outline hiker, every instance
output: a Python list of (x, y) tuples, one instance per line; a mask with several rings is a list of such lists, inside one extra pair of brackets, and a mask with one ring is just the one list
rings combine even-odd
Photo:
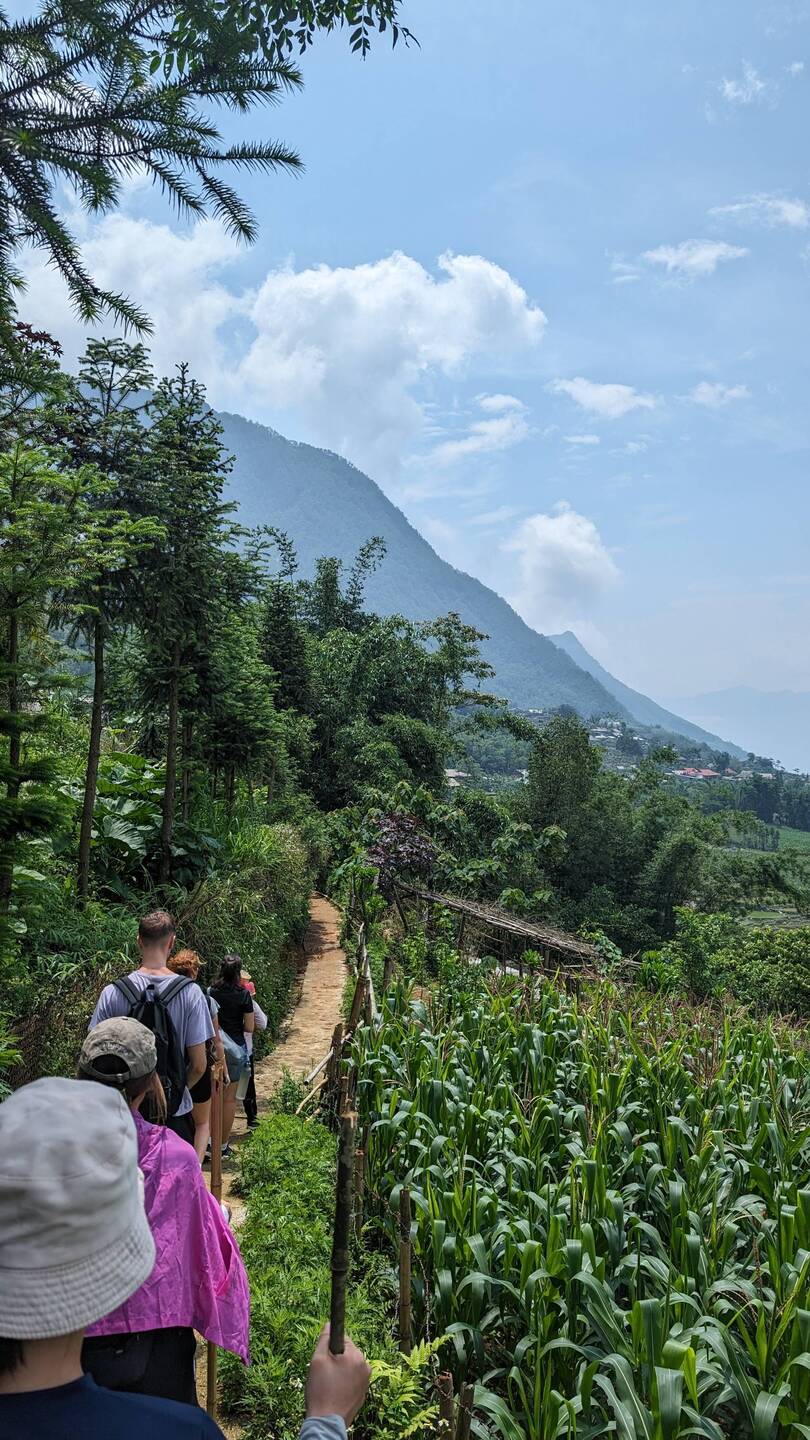
[(252, 997), (241, 985), (242, 960), (238, 954), (229, 954), (224, 957), (217, 978), (210, 988), (209, 993), (219, 1006), (219, 1021), (228, 1061), (229, 1085), (225, 1088), (223, 1110), (223, 1157), (231, 1154), (229, 1140), (235, 1117), (236, 1100), (244, 1098), (250, 1078), (249, 1056), (246, 1041), (248, 1036), (252, 1039), (255, 1024)]
[(157, 1049), (154, 1035), (133, 1018), (102, 1021), (85, 1039), (79, 1058), (78, 1077), (116, 1088), (131, 1108), (138, 1144), (138, 1162), (145, 1181), (144, 1204), (157, 1251), (155, 1265), (146, 1283), (122, 1305), (88, 1330), (82, 1357), (85, 1368), (100, 1385), (196, 1404), (194, 1330), (248, 1362), (249, 1286), (238, 1246), (216, 1201), (206, 1187), (199, 1164), (188, 1145), (164, 1126), (147, 1123), (138, 1111), (148, 1097), (160, 1111), (163, 1093), (157, 1071)]
[(222, 1064), (222, 1084), (227, 1087), (229, 1080), (226, 1058), (219, 1027), (217, 1002), (204, 991), (198, 980), (201, 964), (200, 958), (196, 951), (186, 948), (169, 957), (167, 966), (173, 973), (185, 975), (198, 985), (209, 1008), (214, 1029), (214, 1036), (206, 1045), (206, 1071), (190, 1090), (194, 1128), (194, 1147), (201, 1165), (204, 1161), (210, 1137), (210, 1128), (213, 1063)]
[[(155, 1260), (155, 1246), (143, 1206), (136, 1128), (123, 1098), (110, 1087), (50, 1077), (23, 1087), (0, 1105), (0, 1440), (146, 1440), (225, 1440), (219, 1428), (201, 1409), (147, 1396), (100, 1388), (81, 1368), (82, 1339), (86, 1327), (125, 1302), (150, 1278)], [(363, 1404), (371, 1373), (361, 1353), (347, 1338), (343, 1356), (330, 1355), (326, 1328), (313, 1355), (307, 1387), (307, 1415), (298, 1440), (346, 1440), (346, 1431)]]
[[(258, 1107), (255, 1084), (255, 1070), (253, 1045), (254, 1035), (250, 1034), (245, 1037), (249, 1056), (250, 1074), (247, 1089), (244, 1096), (243, 1105), (248, 1129), (254, 1129), (258, 1124)], [(263, 1031), (267, 1029), (268, 1020), (256, 997), (255, 985), (249, 972), (243, 968), (241, 976), (241, 983), (251, 996), (253, 1006), (255, 1031)]]
[(193, 1147), (194, 1127), (190, 1089), (206, 1074), (206, 1042), (213, 1037), (214, 1027), (205, 997), (188, 976), (174, 974), (165, 964), (174, 944), (176, 928), (173, 918), (166, 910), (157, 910), (141, 918), (138, 929), (138, 944), (142, 965), (127, 976), (106, 986), (100, 995), (88, 1027), (91, 1031), (99, 1022), (111, 1018), (129, 1016), (139, 1020), (156, 1033), (158, 1044), (158, 1071), (166, 1098), (168, 1127)]

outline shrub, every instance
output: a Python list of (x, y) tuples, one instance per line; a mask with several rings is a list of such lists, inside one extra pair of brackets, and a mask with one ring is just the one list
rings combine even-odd
[[(329, 1310), (331, 1238), (336, 1162), (336, 1138), (319, 1124), (310, 1124), (281, 1113), (264, 1119), (243, 1150), (239, 1186), (247, 1199), (247, 1217), (239, 1239), (250, 1279), (252, 1300), (251, 1337), (252, 1367), (246, 1371), (234, 1356), (223, 1357), (223, 1399), (226, 1410), (240, 1419), (247, 1440), (295, 1440), (304, 1412), (304, 1384), (310, 1356)], [(370, 1357), (395, 1362), (387, 1314), (391, 1298), (390, 1283), (376, 1258), (367, 1272), (350, 1281), (346, 1329)], [(356, 1427), (356, 1435), (375, 1423), (373, 1403)]]

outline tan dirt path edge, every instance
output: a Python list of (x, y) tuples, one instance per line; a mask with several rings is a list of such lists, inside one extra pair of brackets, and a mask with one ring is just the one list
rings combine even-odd
[[(340, 945), (341, 914), (337, 907), (322, 895), (312, 895), (309, 906), (310, 919), (301, 953), (297, 1002), (282, 1026), (281, 1038), (272, 1052), (256, 1064), (256, 1090), (260, 1117), (287, 1069), (298, 1080), (310, 1073), (329, 1051), (335, 1026), (341, 1018), (342, 999), (348, 970), (345, 954)], [(236, 1231), (246, 1216), (244, 1202), (232, 1192), (233, 1165), (224, 1162), (222, 1177), (222, 1199), (232, 1208), (231, 1224)], [(198, 1346), (197, 1387), (200, 1400), (204, 1404), (206, 1378), (206, 1348), (203, 1342)], [(248, 1133), (242, 1106), (238, 1105), (232, 1140), (235, 1145), (241, 1144)], [(239, 1440), (243, 1432), (239, 1425), (218, 1420), (227, 1440)], [(206, 1178), (211, 1179), (206, 1166)]]

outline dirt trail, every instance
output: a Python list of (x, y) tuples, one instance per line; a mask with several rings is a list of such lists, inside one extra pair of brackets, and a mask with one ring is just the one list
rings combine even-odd
[[(334, 1029), (341, 1016), (341, 1003), (347, 972), (346, 956), (339, 944), (341, 917), (336, 907), (322, 896), (314, 895), (310, 901), (310, 920), (302, 949), (298, 999), (283, 1025), (280, 1039), (272, 1053), (256, 1064), (256, 1090), (260, 1117), (287, 1068), (297, 1080), (310, 1073), (329, 1050)], [(233, 1228), (238, 1228), (244, 1218), (244, 1202), (232, 1193), (232, 1179), (236, 1168), (233, 1162), (224, 1162), (222, 1174), (222, 1198), (231, 1207)], [(243, 1110), (240, 1104), (231, 1139), (237, 1147), (248, 1134)], [(201, 1345), (198, 1369), (198, 1393), (203, 1404), (205, 1393), (205, 1349)], [(219, 1421), (225, 1435), (236, 1440), (242, 1430)]]

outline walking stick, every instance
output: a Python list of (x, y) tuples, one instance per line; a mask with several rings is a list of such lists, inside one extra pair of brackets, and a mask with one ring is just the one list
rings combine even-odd
[[(223, 1107), (222, 1066), (218, 1061), (212, 1068), (211, 1125), (211, 1149), (210, 1190), (217, 1202), (221, 1202), (222, 1188), (222, 1166), (221, 1161), (223, 1118)], [(217, 1383), (218, 1353), (215, 1344), (209, 1341), (207, 1345), (207, 1370), (206, 1411), (215, 1420), (217, 1412)]]
[(335, 1216), (331, 1265), (332, 1278), (329, 1349), (333, 1355), (344, 1354), (346, 1289), (349, 1264), (349, 1242), (352, 1214), (352, 1197), (357, 1117), (353, 1111), (340, 1117), (340, 1141), (337, 1176)]

